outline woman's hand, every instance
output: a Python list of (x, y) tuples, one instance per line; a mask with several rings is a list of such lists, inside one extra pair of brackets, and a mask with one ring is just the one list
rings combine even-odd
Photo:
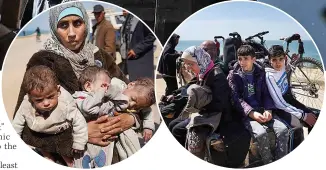
[(107, 115), (99, 117), (97, 120), (88, 122), (88, 142), (97, 145), (102, 146), (106, 146), (110, 144), (110, 140), (109, 142), (108, 139), (113, 139), (117, 135), (122, 132), (130, 128), (135, 124), (135, 120), (133, 116), (129, 114), (124, 113), (114, 117), (108, 117)]
[[(108, 119), (109, 118), (107, 115), (99, 117), (97, 120), (93, 121), (89, 121), (87, 124), (88, 128), (88, 142), (97, 145), (102, 146), (106, 146), (110, 144), (110, 142), (106, 140), (103, 140), (103, 137), (106, 135), (103, 133), (101, 133), (101, 129), (104, 127), (108, 126), (113, 122), (109, 122)], [(115, 121), (119, 121), (117, 118)]]
[(100, 131), (105, 134), (104, 138), (103, 139), (105, 140), (111, 137), (112, 136), (117, 135), (122, 132), (132, 127), (135, 123), (134, 115), (133, 117), (132, 115), (125, 113), (123, 113), (119, 115), (114, 117), (109, 117), (108, 120), (109, 125), (105, 124), (106, 125), (102, 126)]

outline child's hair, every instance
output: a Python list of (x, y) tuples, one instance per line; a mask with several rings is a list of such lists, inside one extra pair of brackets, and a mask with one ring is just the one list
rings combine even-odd
[(139, 78), (132, 82), (133, 84), (134, 82), (134, 88), (138, 91), (146, 92), (146, 96), (145, 94), (146, 100), (150, 103), (148, 104), (152, 105), (156, 102), (155, 97), (154, 84), (153, 80), (149, 78), (146, 78), (142, 77), (144, 78)]
[(79, 83), (81, 87), (82, 87), (84, 91), (85, 90), (84, 87), (85, 83), (88, 82), (94, 82), (96, 79), (98, 74), (100, 73), (107, 74), (110, 78), (110, 75), (108, 71), (100, 67), (96, 66), (90, 66), (86, 68), (81, 72), (79, 79)]
[(248, 56), (255, 57), (255, 50), (252, 46), (248, 45), (242, 45), (242, 47), (241, 45), (237, 51), (237, 55), (240, 56)]
[(29, 93), (33, 90), (37, 90), (41, 92), (45, 89), (50, 87), (54, 87), (58, 85), (59, 83), (55, 73), (48, 67), (43, 65), (38, 65), (40, 66), (34, 66), (28, 69), (25, 74), (23, 80), (23, 89), (28, 93)]
[(270, 60), (272, 57), (277, 57), (281, 56), (285, 54), (283, 47), (284, 46), (278, 45), (273, 45), (269, 50), (269, 56), (268, 56)]

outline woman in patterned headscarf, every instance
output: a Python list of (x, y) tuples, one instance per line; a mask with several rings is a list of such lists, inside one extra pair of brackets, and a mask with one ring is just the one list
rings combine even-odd
[[(112, 56), (111, 56), (103, 50), (96, 47), (91, 44), (87, 43), (86, 38), (89, 31), (88, 16), (84, 7), (80, 2), (70, 2), (50, 9), (49, 18), (51, 33), (52, 36), (46, 42), (43, 49), (37, 52), (32, 56), (27, 65), (27, 69), (39, 65), (44, 65), (52, 69), (57, 75), (60, 85), (70, 93), (81, 90), (81, 85), (77, 82), (81, 71), (88, 66), (96, 65), (105, 68), (109, 72), (111, 77), (116, 77), (128, 83), (129, 82), (115, 63)], [(88, 142), (96, 145), (105, 146), (109, 144), (108, 138), (133, 126), (134, 124), (139, 125), (135, 116), (131, 114), (122, 114), (118, 116), (109, 118), (105, 116), (100, 117), (95, 121), (88, 122), (88, 132), (89, 136)], [(27, 127), (25, 126), (22, 136), (23, 138), (29, 136), (28, 140), (37, 145), (48, 142), (41, 138), (40, 138)], [(21, 87), (15, 113), (20, 105), (26, 92)], [(49, 137), (47, 140), (51, 140)]]
[(196, 76), (196, 84), (201, 85), (205, 85), (210, 88), (212, 95), (212, 101), (201, 109), (198, 114), (191, 114), (191, 118), (185, 119), (181, 116), (174, 120), (168, 125), (172, 133), (182, 145), (183, 145), (192, 153), (202, 159), (204, 159), (205, 153), (205, 146), (206, 138), (210, 135), (216, 130), (220, 123), (222, 114), (225, 115), (229, 115), (231, 111), (229, 93), (230, 95), (230, 91), (226, 77), (222, 71), (218, 66), (215, 66), (208, 53), (200, 47), (193, 46), (186, 49), (181, 56), (187, 69), (192, 71)]

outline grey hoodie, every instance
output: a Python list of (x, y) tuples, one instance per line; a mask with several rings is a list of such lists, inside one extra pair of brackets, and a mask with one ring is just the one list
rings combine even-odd
[(14, 128), (19, 135), (21, 135), (25, 124), (33, 131), (48, 134), (57, 134), (67, 129), (72, 126), (73, 130), (73, 144), (72, 148), (80, 150), (84, 150), (85, 145), (88, 140), (88, 135), (87, 124), (83, 116), (77, 108), (75, 102), (70, 93), (65, 90), (64, 88), (60, 87), (61, 93), (58, 98), (58, 104), (56, 108), (52, 111), (49, 117), (45, 119), (44, 117), (37, 113), (34, 107), (29, 101), (28, 95), (25, 95), (24, 99), (19, 108), (12, 122)]

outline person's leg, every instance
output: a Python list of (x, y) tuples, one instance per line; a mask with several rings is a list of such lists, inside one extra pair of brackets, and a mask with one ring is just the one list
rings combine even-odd
[(175, 77), (171, 77), (170, 80), (169, 90), (171, 93), (172, 95), (172, 92), (178, 89), (177, 79)]
[[(206, 160), (211, 160), (211, 155), (207, 154), (204, 153), (211, 147), (206, 145), (206, 142), (208, 138), (212, 131), (216, 130), (215, 129), (207, 124), (204, 125), (193, 127), (188, 130), (187, 139), (187, 149), (193, 154), (201, 159), (205, 159), (205, 156), (207, 156), (207, 158)], [(220, 124), (222, 114), (218, 114), (216, 115), (208, 116), (205, 121), (211, 119), (215, 124), (214, 126), (217, 128)], [(194, 119), (194, 123), (196, 120), (196, 116)]]
[(75, 168), (88, 169), (92, 168), (91, 161), (92, 163), (92, 159), (90, 155), (87, 151), (85, 151), (83, 156), (74, 158), (74, 160), (73, 167)]
[(186, 141), (187, 129), (186, 127), (189, 123), (190, 119), (183, 120), (180, 118), (178, 118), (176, 119), (170, 123), (169, 127), (172, 133), (172, 134), (176, 139), (182, 146), (185, 146)]
[(288, 152), (289, 133), (289, 131), (285, 124), (283, 123), (282, 122), (278, 116), (274, 115), (273, 114), (273, 119), (269, 122), (267, 124), (269, 127), (274, 129), (274, 131), (276, 138), (276, 145), (275, 156), (275, 160), (277, 160), (281, 158), (287, 154)]
[(99, 155), (99, 154), (102, 149), (102, 147), (88, 143), (87, 144), (87, 149), (84, 153), (83, 156), (79, 157), (75, 157), (74, 159), (74, 163), (73, 167), (78, 168), (86, 169), (95, 168), (96, 164), (95, 166), (94, 158)]
[(62, 157), (66, 163), (68, 167), (73, 167), (74, 163), (74, 159), (70, 157), (66, 156), (62, 156)]
[(211, 127), (207, 126), (199, 126), (189, 129), (189, 131), (187, 137), (187, 148), (189, 152), (190, 152), (199, 158), (204, 160), (205, 156), (205, 152), (206, 140), (211, 131)]
[(178, 87), (176, 78), (169, 77), (165, 77), (165, 75), (163, 78), (166, 83), (165, 96), (171, 95), (173, 91), (177, 89)]
[(251, 119), (249, 119), (244, 122), (244, 123), (249, 132), (251, 133), (253, 137), (255, 142), (257, 143), (257, 147), (258, 151), (262, 158), (263, 163), (266, 164), (271, 163), (273, 160), (273, 158), (270, 147), (270, 144), (266, 130), (267, 127), (265, 127), (256, 121)]
[(279, 118), (289, 129), (289, 141), (288, 143), (289, 147), (288, 152), (290, 152), (298, 146), (304, 139), (303, 128), (303, 124), (298, 118), (291, 114), (283, 111), (284, 110), (277, 110), (276, 113)]
[(40, 150), (39, 150), (43, 156), (45, 158), (51, 161), (55, 162), (55, 158), (51, 155), (51, 153)]
[(172, 129), (178, 124), (183, 121), (179, 116), (178, 118), (177, 118), (173, 120), (167, 125), (171, 133), (172, 133)]
[[(66, 156), (61, 156), (67, 165), (69, 167), (73, 167), (74, 160), (73, 159), (73, 158)], [(47, 159), (52, 161), (55, 162), (55, 158), (53, 157), (51, 153), (40, 150), (40, 151), (44, 158), (45, 157)]]
[[(276, 114), (280, 119), (287, 127), (292, 127), (299, 128), (303, 127), (303, 126), (301, 122), (298, 118), (293, 115), (282, 110), (278, 110), (276, 111), (275, 112)], [(274, 113), (274, 111), (272, 112)]]
[(165, 96), (167, 96), (171, 94), (169, 91), (169, 87), (168, 89), (169, 85), (168, 87), (169, 81), (168, 77), (163, 76), (163, 80), (165, 81), (166, 85), (165, 92)]

